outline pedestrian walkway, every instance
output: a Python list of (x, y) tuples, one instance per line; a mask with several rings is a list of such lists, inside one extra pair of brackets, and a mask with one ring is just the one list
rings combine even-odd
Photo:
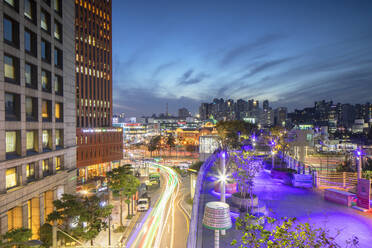
[[(324, 201), (322, 195), (315, 191), (306, 189), (296, 188), (282, 184), (282, 183), (271, 178), (270, 174), (266, 171), (261, 171), (255, 180), (254, 187), (254, 192), (262, 203), (270, 210), (269, 215), (277, 217), (296, 217), (301, 221), (306, 221), (327, 229), (334, 235), (339, 229), (342, 232), (337, 237), (337, 241), (343, 245), (345, 241), (355, 235), (359, 238), (360, 243), (360, 247), (371, 247), (372, 241), (372, 218), (368, 215), (347, 207), (341, 206), (330, 202)], [(202, 221), (205, 204), (210, 201), (220, 200), (209, 193), (213, 186), (213, 182), (205, 180), (201, 194), (200, 199), (198, 225), (198, 247), (213, 247), (214, 238), (213, 231), (202, 227)], [(230, 244), (233, 239), (238, 239), (242, 236), (241, 232), (232, 228), (227, 231), (226, 236), (221, 237), (221, 247), (230, 247)], [(227, 204), (231, 200), (227, 197)]]

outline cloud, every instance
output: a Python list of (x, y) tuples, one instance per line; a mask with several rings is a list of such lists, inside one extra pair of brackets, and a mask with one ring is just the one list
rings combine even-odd
[(222, 67), (230, 65), (232, 62), (244, 56), (248, 53), (252, 52), (256, 52), (256, 49), (262, 48), (274, 42), (284, 38), (286, 36), (279, 34), (269, 34), (264, 36), (263, 36), (256, 40), (250, 43), (241, 45), (237, 47), (233, 48), (226, 52), (220, 62), (220, 66)]
[(194, 70), (193, 69), (189, 69), (184, 73), (178, 81), (178, 85), (193, 85), (202, 82), (205, 78), (209, 77), (209, 75), (205, 73), (199, 73), (193, 77), (192, 76), (194, 72)]
[(154, 78), (158, 76), (162, 72), (174, 66), (179, 62), (177, 61), (170, 61), (172, 62), (165, 63), (158, 66), (156, 68), (152, 74), (152, 78)]

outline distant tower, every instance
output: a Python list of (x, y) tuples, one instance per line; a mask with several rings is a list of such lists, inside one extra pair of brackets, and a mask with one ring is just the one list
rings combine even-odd
[(168, 103), (166, 103), (166, 115), (168, 118)]

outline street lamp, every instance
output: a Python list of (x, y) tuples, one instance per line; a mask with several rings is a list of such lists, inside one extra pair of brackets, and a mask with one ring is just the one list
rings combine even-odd
[(359, 146), (355, 152), (355, 153), (357, 157), (357, 176), (358, 180), (362, 178), (362, 161), (363, 151), (361, 147)]
[(275, 140), (273, 139), (270, 143), (271, 148), (272, 162), (272, 170), (274, 167), (275, 157), (275, 153), (276, 153), (274, 149), (275, 147)]
[[(220, 201), (225, 203), (226, 202), (225, 185), (227, 180), (226, 171), (226, 152), (224, 151), (222, 151), (221, 157), (220, 161), (221, 173), (219, 176), (220, 186), (220, 192), (221, 198), (220, 196)], [(226, 231), (225, 230), (221, 230), (221, 235), (225, 235), (226, 233)]]

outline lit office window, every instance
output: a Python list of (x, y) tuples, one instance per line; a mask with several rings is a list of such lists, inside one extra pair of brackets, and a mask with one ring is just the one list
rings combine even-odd
[(50, 15), (44, 10), (42, 10), (40, 14), (41, 25), (40, 23), (41, 28), (47, 32), (51, 31), (50, 30)]
[(6, 170), (6, 188), (9, 189), (14, 187), (18, 185), (18, 184), (17, 168), (13, 167)]
[(17, 142), (17, 132), (15, 131), (7, 131), (6, 134), (6, 153), (14, 153), (16, 152)]
[(58, 147), (62, 146), (62, 130), (58, 129), (56, 129), (55, 132), (55, 139), (56, 147)]
[(51, 84), (51, 76), (50, 72), (46, 71), (47, 70), (42, 70), (41, 73), (41, 79), (42, 87), (43, 91), (50, 92), (51, 88), (50, 86)]
[(58, 171), (62, 169), (62, 161), (61, 156), (57, 156), (59, 157), (55, 157), (56, 172), (57, 171)]
[(12, 56), (4, 55), (4, 71), (5, 81), (10, 82), (14, 82), (14, 84), (17, 80), (18, 63), (16, 58)]
[(50, 136), (50, 131), (48, 130), (43, 130), (42, 133), (42, 144), (43, 148), (50, 148), (50, 144), (49, 140)]
[(43, 175), (45, 176), (50, 175), (51, 171), (50, 170), (49, 159), (44, 159), (46, 160), (42, 160), (42, 167)]
[(35, 163), (30, 163), (26, 165), (26, 176), (28, 181), (34, 180), (35, 178)]
[(34, 150), (35, 138), (35, 131), (27, 131), (26, 134), (26, 149), (29, 150)]
[(56, 121), (62, 121), (63, 119), (62, 110), (63, 106), (62, 108), (62, 103), (55, 103), (55, 115)]
[(14, 7), (16, 7), (16, 0), (4, 0), (6, 3)]
[(62, 25), (55, 20), (54, 23), (54, 38), (55, 38), (60, 41), (62, 40)]
[(32, 0), (24, 0), (24, 15), (31, 20), (35, 22), (36, 20), (36, 2)]

